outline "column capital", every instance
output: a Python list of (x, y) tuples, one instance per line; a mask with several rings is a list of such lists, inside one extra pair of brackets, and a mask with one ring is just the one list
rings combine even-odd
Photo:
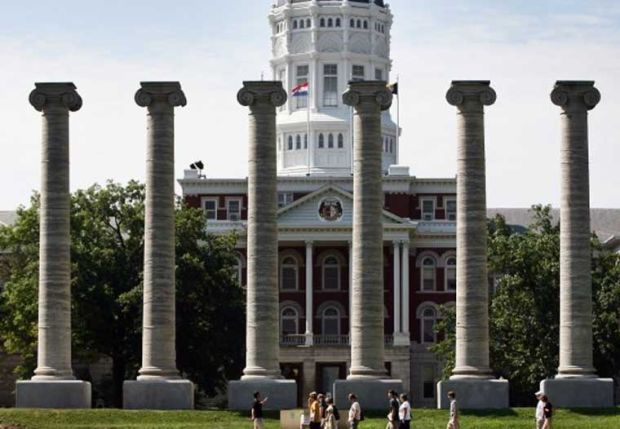
[(387, 87), (387, 82), (383, 81), (359, 81), (355, 82), (349, 82), (349, 88), (343, 93), (342, 98), (344, 104), (354, 107), (358, 111), (374, 110), (378, 107), (381, 111), (389, 109), (391, 105), (393, 96), (391, 92)]
[(394, 239), (392, 243), (395, 248), (400, 246), (401, 242), (401, 240), (396, 239), (395, 241)]
[(182, 90), (179, 82), (140, 82), (141, 87), (135, 94), (134, 99), (137, 104), (142, 107), (150, 107), (154, 105), (154, 103), (164, 103), (168, 104), (172, 107), (185, 106), (187, 102), (184, 92)]
[(314, 243), (314, 241), (312, 240), (306, 240), (305, 242), (306, 248), (312, 248)]
[(600, 102), (601, 95), (597, 88), (594, 87), (594, 81), (557, 81), (550, 95), (552, 103), (559, 106), (565, 111), (584, 111), (593, 109)]
[(42, 111), (46, 107), (53, 105), (59, 106), (63, 106), (71, 111), (78, 111), (82, 106), (82, 99), (76, 90), (76, 86), (71, 82), (45, 82), (43, 83), (35, 83), (35, 89), (30, 92), (29, 99), (30, 104), (38, 111)]
[(243, 106), (250, 106), (265, 105), (269, 107), (278, 107), (284, 105), (287, 99), (287, 92), (283, 89), (281, 81), (243, 81), (243, 87), (238, 91), (237, 98), (238, 102)]
[(484, 106), (489, 106), (495, 103), (496, 99), (496, 94), (493, 88), (490, 87), (490, 81), (472, 81), (452, 81), (451, 86), (446, 94), (446, 99), (448, 103), (455, 106), (462, 111), (471, 111), (482, 110)]

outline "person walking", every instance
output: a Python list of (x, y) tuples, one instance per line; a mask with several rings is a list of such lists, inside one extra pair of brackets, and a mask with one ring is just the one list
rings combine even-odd
[(551, 429), (552, 427), (553, 406), (546, 395), (542, 395), (541, 400), (544, 404), (543, 408), (544, 416), (544, 423), (542, 427), (542, 429)]
[(400, 422), (399, 423), (399, 429), (410, 429), (410, 424), (412, 416), (411, 413), (411, 406), (408, 400), (408, 396), (405, 394), (401, 394), (400, 397), (399, 418)]
[(339, 429), (339, 422), (340, 418), (338, 409), (334, 404), (333, 398), (329, 397), (326, 401), (327, 405), (325, 420), (324, 429)]
[(310, 414), (309, 429), (321, 429), (321, 409), (320, 402), (316, 393), (312, 392), (309, 398), (309, 410)]
[(387, 416), (388, 421), (385, 429), (398, 429), (399, 423), (399, 409), (400, 405), (398, 400), (398, 396), (397, 392), (393, 390), (389, 390), (388, 393), (389, 404), (389, 408)]
[(454, 391), (450, 391), (446, 394), (450, 400), (450, 416), (449, 421), (447, 425), (447, 429), (459, 429), (460, 427), (459, 420), (459, 416), (456, 398), (456, 394)]
[(538, 400), (536, 408), (535, 415), (536, 429), (542, 429), (544, 424), (544, 403), (542, 400), (543, 393), (542, 391), (538, 391), (534, 394)]
[(348, 396), (351, 406), (349, 410), (348, 419), (349, 429), (359, 429), (359, 423), (362, 417), (362, 411), (356, 395), (351, 392)]
[(267, 402), (268, 398), (266, 396), (263, 400), (261, 397), (260, 392), (257, 391), (253, 393), (254, 401), (251, 410), (251, 418), (253, 422), (253, 429), (264, 429), (263, 414), (263, 404)]
[(317, 399), (319, 401), (320, 413), (321, 423), (321, 427), (323, 427), (325, 422), (326, 415), (326, 411), (328, 406), (327, 404), (325, 395), (323, 393), (319, 393), (321, 394), (318, 394)]

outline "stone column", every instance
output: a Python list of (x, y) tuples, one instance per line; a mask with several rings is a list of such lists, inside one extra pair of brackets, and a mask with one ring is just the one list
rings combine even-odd
[(37, 83), (28, 100), (37, 111), (42, 112), (43, 123), (41, 159), (40, 231), (39, 258), (38, 339), (37, 367), (31, 381), (17, 383), (16, 407), (65, 408), (89, 408), (91, 391), (89, 382), (75, 381), (71, 365), (71, 285), (70, 234), (69, 145), (69, 111), (75, 112), (81, 108), (82, 101), (73, 83)]
[(410, 344), (409, 325), (409, 310), (410, 312), (409, 303), (409, 241), (403, 241), (402, 254), (402, 332), (408, 345)]
[(141, 107), (147, 107), (147, 142), (144, 252), (142, 364), (137, 381), (126, 381), (124, 387), (124, 408), (135, 409), (193, 409), (193, 386), (191, 382), (181, 379), (176, 366), (175, 261), (174, 122), (174, 107), (186, 105), (186, 99), (179, 82), (141, 82), (141, 88), (135, 93), (135, 102)]
[(401, 332), (401, 317), (400, 308), (401, 298), (400, 263), (400, 242), (394, 240), (393, 245), (393, 318), (394, 324), (393, 333), (396, 342), (396, 338)]
[(611, 379), (598, 379), (593, 363), (592, 328), (592, 291), (591, 272), (589, 178), (588, 132), (588, 111), (594, 108), (600, 100), (600, 94), (592, 81), (557, 81), (551, 95), (551, 101), (562, 108), (561, 176), (560, 255), (560, 346), (558, 374), (554, 380), (545, 380), (540, 384), (556, 406), (569, 407), (604, 407), (613, 405), (613, 383)]
[(276, 145), (276, 108), (286, 102), (287, 97), (280, 81), (252, 81), (244, 83), (237, 96), (238, 102), (250, 108), (249, 141), (247, 256), (248, 281), (247, 287), (246, 356), (246, 364), (241, 381), (230, 381), (228, 391), (229, 407), (233, 409), (247, 409), (247, 404), (252, 402), (252, 391), (259, 391), (270, 398), (266, 405), (276, 409), (296, 406), (296, 388), (294, 380), (282, 380), (279, 364), (278, 326), (279, 322), (279, 301), (277, 279), (278, 265), (277, 206)]
[(313, 241), (306, 241), (306, 313), (306, 330), (305, 334), (306, 338), (305, 343), (308, 346), (313, 345), (313, 273)]
[(352, 299), (353, 293), (352, 284), (353, 286), (352, 277), (352, 265), (353, 267), (352, 258), (352, 241), (348, 241), (348, 278), (349, 282), (348, 297), (348, 309), (349, 331), (349, 341), (350, 343), (350, 338), (352, 327)]
[(386, 376), (384, 357), (384, 310), (383, 287), (383, 235), (382, 210), (384, 201), (382, 167), (381, 124), (381, 112), (389, 108), (392, 100), (392, 95), (386, 86), (386, 82), (378, 81), (362, 81), (349, 83), (349, 89), (343, 95), (343, 102), (355, 109), (354, 127), (355, 131), (354, 156), (353, 245), (353, 279), (351, 347), (351, 365), (347, 382), (337, 382), (335, 386), (335, 400), (342, 407), (346, 402), (346, 394), (354, 390), (368, 409), (380, 409), (384, 407), (385, 393), (390, 388), (401, 392), (402, 388), (401, 380), (385, 380)]
[(454, 81), (446, 96), (448, 103), (458, 108), (457, 179), (457, 264), (456, 363), (449, 382), (440, 382), (439, 406), (448, 406), (445, 388), (459, 390), (458, 395), (461, 408), (508, 408), (508, 384), (505, 380), (495, 381), (489, 365), (488, 285), (487, 262), (486, 190), (485, 157), (484, 106), (491, 106), (497, 98), (488, 81)]

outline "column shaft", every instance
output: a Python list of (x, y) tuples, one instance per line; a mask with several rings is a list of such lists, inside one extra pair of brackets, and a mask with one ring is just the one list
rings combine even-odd
[(408, 338), (409, 336), (409, 275), (409, 242), (404, 240), (402, 251), (402, 306), (401, 304), (402, 312), (402, 332), (406, 334)]
[(276, 148), (276, 118), (275, 108), (286, 102), (286, 93), (282, 88), (281, 82), (245, 82), (238, 95), (239, 102), (250, 108), (249, 122), (248, 179), (248, 197), (247, 260), (248, 272), (247, 291), (246, 366), (242, 379), (261, 378), (280, 378), (278, 333), (279, 313), (277, 278), (278, 267), (277, 207)]
[(306, 242), (306, 333), (305, 331), (306, 339), (306, 345), (313, 345), (313, 271), (313, 242)]
[(400, 243), (396, 241), (393, 244), (393, 318), (394, 326), (393, 331), (395, 335), (401, 332), (401, 305), (400, 307), (401, 299), (400, 262)]

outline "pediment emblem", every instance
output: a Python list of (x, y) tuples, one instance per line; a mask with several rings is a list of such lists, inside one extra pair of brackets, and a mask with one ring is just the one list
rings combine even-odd
[(319, 204), (318, 214), (321, 219), (325, 221), (332, 222), (337, 221), (341, 219), (343, 214), (343, 205), (341, 201), (337, 198), (333, 197), (326, 197), (321, 200)]

